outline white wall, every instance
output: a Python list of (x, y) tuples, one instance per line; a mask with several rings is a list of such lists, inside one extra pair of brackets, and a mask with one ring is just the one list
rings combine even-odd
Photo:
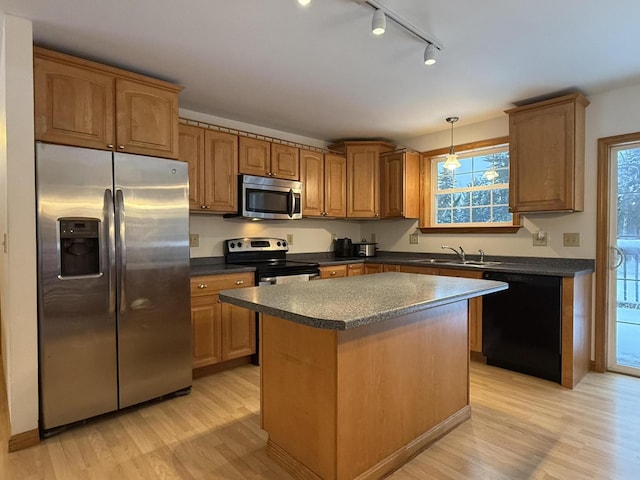
[(4, 372), (7, 389), (11, 435), (36, 429), (38, 425), (37, 307), (36, 278), (35, 196), (34, 172), (33, 89), (32, 25), (30, 21), (2, 14), (2, 47), (0, 63), (0, 216), (0, 234), (7, 234), (7, 251), (1, 253), (0, 294), (2, 298), (2, 328)]

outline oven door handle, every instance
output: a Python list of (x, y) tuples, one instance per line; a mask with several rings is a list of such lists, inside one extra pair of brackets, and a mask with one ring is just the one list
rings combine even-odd
[(288, 214), (291, 219), (294, 215), (296, 203), (294, 191), (293, 189), (290, 189), (288, 193), (288, 205), (289, 209)]
[[(284, 277), (286, 277), (286, 275), (279, 275), (281, 276), (268, 277), (259, 279), (260, 283), (269, 283), (273, 284), (275, 283), (277, 278)], [(319, 274), (308, 274), (309, 280), (319, 276)]]

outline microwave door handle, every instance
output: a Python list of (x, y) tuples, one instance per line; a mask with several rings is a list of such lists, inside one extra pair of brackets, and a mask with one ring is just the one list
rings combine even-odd
[(296, 203), (295, 196), (293, 189), (290, 189), (288, 193), (289, 205), (289, 211), (288, 213), (289, 217), (293, 217), (295, 210)]

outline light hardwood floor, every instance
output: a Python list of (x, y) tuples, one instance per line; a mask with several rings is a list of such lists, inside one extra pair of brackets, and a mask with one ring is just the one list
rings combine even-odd
[[(617, 479), (640, 479), (640, 379), (613, 374), (590, 373), (574, 390), (564, 389), (557, 384), (472, 362), (471, 387), (472, 419), (439, 441), (389, 477), (394, 480), (439, 479)], [(6, 405), (0, 405), (0, 480), (42, 479), (70, 480), (79, 479), (240, 479), (287, 479), (291, 478), (265, 455), (266, 434), (259, 428), (259, 368), (244, 365), (233, 370), (195, 380), (193, 392), (188, 396), (154, 404), (98, 420), (43, 441), (38, 446), (7, 455)]]

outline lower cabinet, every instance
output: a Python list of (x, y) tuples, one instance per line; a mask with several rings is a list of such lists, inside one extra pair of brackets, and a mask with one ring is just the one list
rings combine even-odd
[(222, 304), (219, 299), (219, 291), (227, 289), (251, 287), (254, 283), (254, 273), (236, 273), (192, 277), (191, 282), (191, 308), (192, 330), (193, 368), (197, 368), (211, 365), (224, 361), (251, 355), (256, 352), (255, 325), (255, 314), (250, 310), (228, 304)]
[(368, 275), (369, 274), (382, 273), (383, 271), (383, 265), (381, 264), (375, 264), (365, 263), (364, 266), (364, 274)]
[(366, 273), (377, 273), (375, 272), (368, 272), (364, 269), (366, 264), (362, 263), (356, 263), (352, 264), (346, 264), (326, 266), (320, 267), (320, 279), (337, 278), (351, 276), (362, 275)]

